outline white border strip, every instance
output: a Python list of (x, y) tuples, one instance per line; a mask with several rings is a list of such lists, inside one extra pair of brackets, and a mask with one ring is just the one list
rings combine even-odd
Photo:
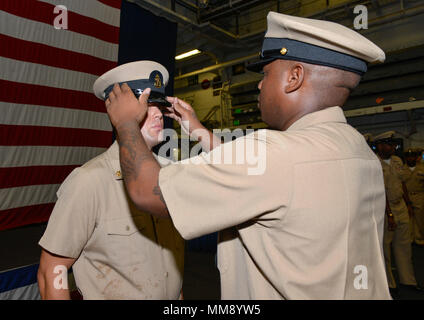
[(20, 187), (8, 188), (0, 189), (0, 199), (3, 199), (0, 203), (0, 210), (4, 210), (11, 209), (28, 206), (51, 203), (55, 202), (57, 198), (56, 193), (61, 184), (48, 184), (46, 185), (33, 185)]
[[(39, 1), (51, 4), (55, 6), (60, 5), (65, 6), (68, 10), (79, 14), (85, 16), (92, 18), (99, 21), (116, 27), (120, 27), (120, 10), (109, 6), (102, 3), (98, 1), (90, 0), (39, 0)], [(55, 16), (52, 11), (52, 17), (56, 17)], [(53, 24), (53, 18), (52, 21)]]
[(33, 283), (33, 284), (15, 289), (8, 291), (0, 293), (0, 300), (41, 300), (41, 297), (39, 291), (38, 283)]
[(0, 167), (6, 168), (9, 167), (44, 166), (77, 165), (81, 165), (105, 151), (107, 148), (85, 147), (77, 147), (37, 146), (0, 146)]
[(93, 93), (93, 84), (98, 77), (87, 73), (80, 72), (59, 68), (33, 63), (0, 57), (0, 79), (17, 82), (31, 84), (46, 86), (52, 87)]
[(112, 127), (106, 113), (53, 107), (48, 107), (35, 105), (19, 104), (0, 102), (0, 124), (11, 125), (20, 125), (43, 126), (69, 128), (77, 128), (107, 131), (112, 131)]
[[(118, 53), (119, 45), (104, 41), (93, 37), (68, 30), (57, 30), (53, 27), (55, 26), (19, 17), (0, 10), (0, 29), (2, 34), (12, 37), (24, 40), (47, 45), (53, 47), (75, 52), (81, 53), (107, 60), (115, 62), (118, 60)], [(92, 0), (86, 1), (91, 2)]]

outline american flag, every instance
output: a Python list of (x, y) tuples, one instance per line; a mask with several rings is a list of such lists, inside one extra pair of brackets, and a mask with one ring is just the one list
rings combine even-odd
[[(0, 0), (0, 213), (0, 230), (8, 229), (47, 221), (56, 200), (56, 191), (65, 178), (72, 170), (105, 150), (112, 142), (111, 126), (105, 110), (104, 103), (96, 98), (92, 92), (92, 85), (98, 76), (117, 65), (118, 55), (121, 0)], [(55, 29), (54, 20), (61, 14), (67, 14), (67, 29)], [(57, 5), (63, 5), (67, 10), (55, 11)]]

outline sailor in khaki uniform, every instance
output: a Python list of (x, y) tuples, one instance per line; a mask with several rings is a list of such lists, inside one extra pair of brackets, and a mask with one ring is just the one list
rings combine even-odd
[(405, 164), (411, 172), (411, 176), (405, 182), (413, 210), (412, 215), (410, 218), (410, 229), (412, 241), (419, 245), (424, 245), (424, 164), (420, 160), (420, 151), (409, 149), (405, 153)]
[(393, 139), (395, 131), (388, 131), (374, 137), (374, 143), (377, 149), (377, 153), (380, 159), (383, 171), (387, 201), (386, 212), (387, 213), (384, 232), (384, 253), (386, 264), (386, 269), (389, 287), (393, 289), (397, 288), (395, 280), (392, 271), (391, 251), (392, 247), (400, 283), (404, 285), (417, 286), (412, 261), (412, 256), (409, 225), (409, 220), (408, 205), (409, 201), (404, 184), (411, 175), (410, 170), (405, 166), (400, 158), (394, 155), (395, 147)]
[[(157, 216), (170, 217), (183, 237), (189, 239), (220, 230), (218, 250), (218, 266), (220, 271), (222, 299), (390, 299), (385, 272), (382, 245), (385, 202), (383, 177), (380, 162), (368, 146), (363, 136), (348, 124), (341, 107), (368, 67), (366, 62), (384, 61), (384, 52), (370, 41), (350, 29), (334, 23), (291, 16), (270, 12), (268, 16), (268, 28), (262, 48), (261, 60), (250, 68), (265, 73), (260, 85), (259, 106), (262, 118), (273, 130), (261, 130), (220, 145), (211, 142), (212, 151), (161, 169), (150, 154), (140, 134), (135, 140), (137, 124), (128, 117), (128, 113), (142, 119), (146, 111), (146, 97), (137, 100), (132, 97), (126, 85), (115, 85), (112, 98), (105, 103), (112, 122), (118, 129), (119, 140), (126, 143), (121, 147), (121, 154), (132, 154), (133, 158), (125, 156), (120, 158), (125, 181), (129, 194), (137, 206)], [(201, 130), (201, 125), (192, 114), (180, 110), (181, 106), (177, 99), (171, 99), (177, 113), (189, 120), (192, 127)], [(150, 197), (143, 198), (138, 195), (159, 188), (160, 192), (150, 192)], [(150, 179), (137, 179), (143, 172), (152, 174)], [(206, 133), (200, 139), (208, 138)]]
[[(179, 299), (182, 287), (184, 244), (183, 240), (174, 227), (171, 220), (155, 218), (137, 209), (126, 194), (119, 161), (119, 144), (115, 141), (108, 150), (72, 172), (61, 186), (57, 194), (58, 198), (44, 234), (39, 243), (43, 249), (39, 271), (39, 283), (42, 299), (70, 299), (68, 290), (54, 289), (54, 279), (59, 275), (53, 271), (57, 265), (63, 265), (67, 268), (72, 267), (76, 284), (84, 299)], [(141, 131), (151, 147), (160, 142), (163, 128), (163, 116), (158, 107), (161, 92), (168, 81), (168, 72), (161, 64), (151, 61), (140, 61), (120, 66), (107, 72), (96, 81), (94, 88), (96, 95), (101, 98), (107, 87), (116, 82), (131, 80), (134, 75), (138, 80), (137, 89), (143, 89), (148, 86), (155, 87), (158, 96), (149, 109), (147, 117), (142, 126)], [(170, 164), (163, 158), (156, 158), (164, 165)], [(156, 77), (161, 84), (153, 85)]]

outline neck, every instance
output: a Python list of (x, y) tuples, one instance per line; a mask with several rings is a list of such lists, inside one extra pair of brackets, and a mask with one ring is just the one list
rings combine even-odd
[(297, 109), (296, 108), (297, 112), (295, 113), (285, 121), (282, 125), (282, 129), (280, 130), (284, 131), (288, 129), (291, 125), (306, 115), (310, 113), (312, 113), (326, 108), (324, 107), (317, 107), (315, 104), (314, 106), (310, 105), (307, 105)]
[(284, 131), (288, 129), (291, 125), (304, 116), (310, 112), (300, 112), (294, 115), (282, 124), (282, 127), (279, 129), (282, 131)]
[(145, 139), (144, 138), (146, 145), (150, 151), (151, 151), (154, 146), (155, 145), (151, 145), (151, 143)]
[(150, 151), (151, 151), (154, 146), (158, 144), (157, 143), (153, 143), (154, 139), (150, 137), (150, 135), (142, 130), (140, 130), (141, 134), (146, 145)]

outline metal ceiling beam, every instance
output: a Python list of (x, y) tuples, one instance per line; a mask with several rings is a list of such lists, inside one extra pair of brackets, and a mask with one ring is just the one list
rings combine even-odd
[(126, 0), (129, 2), (134, 3), (145, 9), (151, 9), (153, 8), (158, 10), (164, 15), (168, 17), (173, 17), (173, 21), (184, 24), (190, 24), (195, 26), (199, 26), (196, 22), (190, 19), (185, 16), (178, 13), (152, 0)]
[(197, 13), (197, 12), (199, 9), (196, 5), (186, 0), (176, 0), (177, 4), (186, 8), (195, 13)]
[(406, 111), (414, 109), (424, 108), (424, 100), (419, 100), (417, 101), (407, 102), (394, 104), (386, 105), (375, 106), (357, 109), (352, 110), (344, 111), (345, 117), (353, 117), (383, 113), (395, 112), (400, 111)]
[(223, 18), (228, 16), (234, 14), (234, 12), (239, 12), (245, 10), (247, 10), (251, 8), (267, 2), (268, 1), (261, 0), (257, 0), (245, 1), (239, 0), (241, 1), (233, 1), (231, 7), (229, 3), (228, 3), (207, 13), (202, 15), (201, 13), (200, 17), (200, 21), (208, 21), (220, 18)]
[[(195, 31), (206, 34), (206, 37), (218, 42), (225, 46), (237, 48), (243, 43), (238, 45), (233, 41), (247, 40), (265, 33), (266, 29), (256, 30), (250, 33), (239, 35), (233, 33), (209, 22), (198, 23), (185, 16), (173, 11), (170, 9), (152, 0), (126, 0), (135, 3), (146, 9), (154, 9), (159, 10), (160, 14), (174, 21), (185, 25), (189, 25), (193, 27)], [(374, 26), (391, 22), (391, 19), (398, 19), (419, 14), (421, 14), (417, 10), (422, 9), (420, 5), (413, 8), (410, 8), (393, 13), (387, 16), (377, 18), (369, 21), (369, 26)], [(355, 4), (359, 3), (364, 4), (370, 4), (371, 0), (366, 1), (360, 0), (351, 0), (353, 1), (336, 6), (329, 10), (322, 10), (306, 17), (311, 18), (316, 18), (321, 16), (322, 14), (326, 13), (327, 17), (339, 10), (344, 10), (347, 6), (351, 7)], [(225, 41), (222, 37), (209, 35), (210, 29), (217, 31), (222, 35), (226, 36), (231, 41)]]
[(192, 76), (212, 71), (219, 69), (221, 69), (232, 66), (233, 65), (244, 62), (248, 60), (253, 59), (258, 57), (258, 53), (257, 53), (225, 62), (217, 64), (198, 70), (178, 76), (173, 79), (178, 80)]
[[(198, 30), (203, 31), (208, 27), (209, 27), (219, 32), (228, 37), (232, 40), (241, 40), (255, 36), (264, 32), (264, 30), (260, 30), (250, 33), (242, 35), (237, 35), (221, 28), (209, 22), (204, 22), (199, 24), (183, 15), (180, 14), (160, 4), (153, 0), (127, 0), (127, 1), (138, 4), (140, 6), (146, 9), (154, 8), (160, 11), (161, 13), (177, 23), (188, 24), (192, 26)], [(219, 40), (222, 42), (222, 39)]]

